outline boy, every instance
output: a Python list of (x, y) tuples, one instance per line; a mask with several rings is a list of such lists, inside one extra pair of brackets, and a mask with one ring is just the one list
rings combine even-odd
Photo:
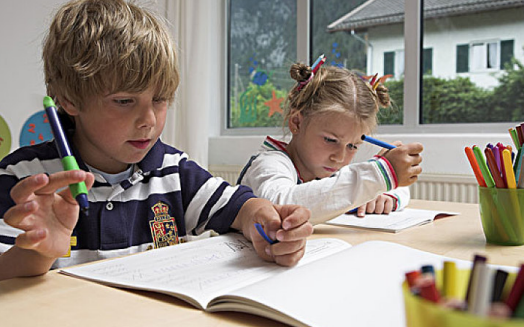
[[(179, 81), (174, 45), (164, 24), (150, 12), (121, 0), (78, 0), (66, 4), (57, 12), (44, 42), (43, 55), (47, 92), (58, 104), (62, 122), (81, 170), (63, 172), (54, 141), (16, 150), (0, 162), (0, 218), (0, 279), (43, 274), (50, 269), (185, 242), (217, 232), (225, 233), (231, 228), (241, 231), (252, 242), (259, 256), (285, 266), (294, 265), (304, 254), (305, 240), (312, 232), (308, 210), (298, 206), (274, 206), (266, 200), (255, 198), (250, 189), (243, 186), (233, 187), (188, 160), (186, 154), (163, 143), (158, 139), (164, 127), (168, 103), (172, 101)], [(85, 181), (89, 191), (89, 215), (82, 213), (66, 186)], [(281, 241), (270, 246), (256, 231), (253, 223), (261, 223), (272, 238)]]

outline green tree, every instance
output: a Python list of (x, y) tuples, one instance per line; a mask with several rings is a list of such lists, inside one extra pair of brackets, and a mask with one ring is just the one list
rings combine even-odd
[(500, 84), (493, 90), (493, 94), (491, 100), (491, 109), (489, 113), (489, 117), (490, 121), (524, 121), (524, 98), (521, 93), (524, 89), (524, 68), (522, 63), (515, 59), (511, 59), (513, 60), (505, 65), (505, 73), (499, 79)]

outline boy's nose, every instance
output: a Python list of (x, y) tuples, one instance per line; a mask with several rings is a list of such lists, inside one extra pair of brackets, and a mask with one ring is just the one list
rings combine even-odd
[(156, 121), (156, 116), (152, 106), (146, 106), (140, 110), (140, 113), (137, 122), (137, 124), (139, 128), (146, 127), (151, 127), (155, 125)]

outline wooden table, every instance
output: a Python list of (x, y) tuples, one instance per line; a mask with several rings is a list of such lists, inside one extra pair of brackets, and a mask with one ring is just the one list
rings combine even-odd
[[(229, 312), (225, 313), (206, 313), (170, 296), (139, 291), (131, 291), (113, 288), (59, 274), (53, 271), (43, 276), (28, 278), (18, 278), (0, 282), (0, 325), (12, 327), (17, 326), (137, 326), (160, 326), (176, 324), (186, 326), (283, 326), (280, 323), (253, 315)], [(313, 238), (326, 237), (340, 238), (354, 245), (370, 240), (381, 240), (394, 242), (415, 248), (459, 259), (471, 260), (475, 253), (487, 255), (489, 263), (514, 266), (524, 263), (524, 246), (501, 246), (486, 244), (479, 217), (478, 205), (474, 204), (412, 200), (409, 207), (417, 208), (460, 212), (460, 215), (441, 219), (429, 224), (412, 228), (395, 234), (324, 225), (316, 226)]]

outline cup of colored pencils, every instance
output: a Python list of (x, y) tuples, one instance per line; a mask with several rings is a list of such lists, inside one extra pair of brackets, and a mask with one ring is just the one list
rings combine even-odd
[(488, 266), (484, 257), (476, 255), (471, 269), (457, 269), (453, 261), (445, 261), (442, 269), (434, 270), (424, 266), (419, 270), (414, 270), (406, 273), (406, 281), (402, 284), (405, 307), (406, 327), (456, 327), (471, 326), (486, 327), (491, 326), (512, 327), (524, 327), (524, 264), (518, 273), (510, 272)]
[[(514, 142), (514, 147), (500, 143), (486, 145), (483, 150), (478, 146), (466, 147), (465, 151), (478, 183), (478, 189), (480, 214), (484, 233), (488, 243), (503, 245), (524, 245), (524, 152), (522, 148), (524, 140), (522, 136), (518, 137), (515, 135), (522, 135), (520, 124), (517, 128), (509, 130)], [(515, 134), (516, 129), (519, 133)]]

